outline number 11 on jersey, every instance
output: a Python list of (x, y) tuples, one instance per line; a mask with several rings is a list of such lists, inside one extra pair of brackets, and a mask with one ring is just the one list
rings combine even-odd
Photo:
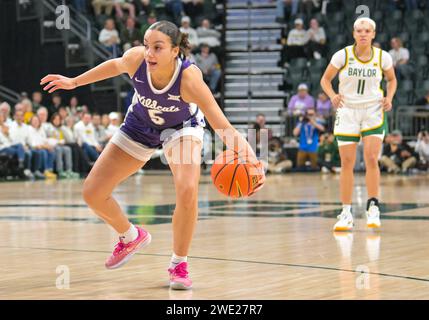
[(359, 81), (358, 79), (358, 84), (357, 93), (361, 95), (365, 94), (364, 93), (365, 85), (365, 80), (360, 79)]

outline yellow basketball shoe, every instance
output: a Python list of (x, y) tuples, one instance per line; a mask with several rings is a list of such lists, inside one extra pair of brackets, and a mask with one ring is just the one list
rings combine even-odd
[(353, 217), (350, 211), (345, 209), (343, 209), (340, 215), (337, 216), (338, 220), (336, 224), (334, 225), (333, 230), (336, 231), (348, 231), (352, 230), (353, 226)]
[(379, 228), (381, 227), (380, 216), (380, 212), (379, 207), (375, 205), (371, 205), (367, 211), (366, 210), (367, 220), (367, 227), (370, 228)]

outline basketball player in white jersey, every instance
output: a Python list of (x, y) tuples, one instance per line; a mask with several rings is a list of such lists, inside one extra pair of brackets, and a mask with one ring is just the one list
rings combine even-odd
[[(320, 82), (323, 89), (330, 98), (337, 111), (334, 132), (338, 142), (341, 160), (340, 192), (343, 207), (333, 231), (350, 231), (353, 227), (353, 217), (351, 211), (353, 184), (354, 179), (353, 170), (355, 163), (357, 142), (362, 138), (364, 145), (364, 157), (366, 169), (366, 182), (368, 197), (366, 212), (368, 228), (377, 228), (381, 227), (379, 205), (379, 190), (380, 172), (378, 164), (378, 159), (387, 127), (387, 120), (385, 112), (390, 111), (392, 107), (392, 100), (396, 91), (397, 84), (391, 56), (387, 52), (372, 46), (372, 41), (375, 37), (376, 25), (371, 18), (360, 18), (355, 21), (353, 33), (355, 44), (342, 49), (334, 54)], [(339, 75), (339, 94), (334, 91), (331, 82), (338, 73)], [(381, 87), (383, 75), (387, 82), (387, 91), (385, 96)]]

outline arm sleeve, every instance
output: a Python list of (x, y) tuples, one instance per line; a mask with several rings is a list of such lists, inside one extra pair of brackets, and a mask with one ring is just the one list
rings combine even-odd
[(382, 53), (382, 69), (385, 70), (389, 70), (393, 65), (393, 61), (391, 55), (387, 52), (383, 50)]
[(99, 42), (103, 43), (104, 45), (105, 43), (109, 38), (107, 32), (104, 30), (102, 30), (99, 35)]
[(189, 36), (189, 42), (194, 45), (197, 46), (199, 43), (198, 36), (196, 31), (192, 29), (191, 31), (190, 29)]
[(288, 104), (288, 112), (291, 114), (293, 112), (295, 105), (296, 100), (296, 96), (292, 96), (292, 97)]
[(291, 30), (288, 35), (287, 40), (287, 45), (295, 45), (296, 41), (295, 37), (295, 33), (294, 30)]
[(36, 134), (33, 130), (29, 128), (28, 133), (28, 138), (27, 142), (30, 147), (33, 148), (36, 146)]
[(323, 155), (324, 157), (325, 149), (321, 146), (319, 145), (317, 152), (318, 156), (318, 159), (320, 163), (323, 162), (324, 158)]
[(415, 146), (415, 152), (418, 153), (422, 150), (420, 150), (421, 148), (421, 140), (418, 139)]
[(98, 41), (102, 43), (104, 39), (103, 40), (104, 33), (102, 29), (99, 34)]
[(321, 27), (320, 30), (320, 40), (325, 40), (326, 42), (326, 35), (325, 31), (323, 27)]
[(0, 131), (0, 150), (4, 148), (6, 148), (10, 146), (9, 142), (5, 136)]
[(310, 98), (310, 106), (311, 108), (315, 108), (316, 106), (316, 102), (313, 96), (310, 96), (311, 100)]
[(332, 56), (332, 57), (330, 62), (335, 68), (340, 69), (345, 65), (345, 60), (346, 56), (345, 49), (338, 51)]
[(390, 157), (390, 147), (388, 145), (384, 145), (382, 151), (382, 155), (389, 157)]
[(80, 125), (76, 124), (74, 127), (74, 132), (76, 139), (79, 142), (80, 146), (83, 142), (83, 139), (81, 127)]
[(32, 137), (31, 130), (32, 127), (30, 126), (25, 127), (27, 128), (26, 131), (26, 135), (24, 141), (28, 147), (29, 145), (30, 147), (30, 142)]
[(317, 124), (324, 126), (326, 125), (326, 121), (322, 118), (317, 118), (316, 121)]
[(120, 39), (119, 34), (117, 30), (116, 31), (115, 29), (114, 34), (116, 37), (117, 38), (116, 41), (117, 44), (120, 44), (121, 40)]
[(308, 43), (310, 39), (309, 34), (306, 32), (304, 32), (303, 35), (300, 45), (304, 45)]
[(410, 59), (410, 54), (408, 49), (404, 48), (403, 49), (403, 59), (408, 60)]

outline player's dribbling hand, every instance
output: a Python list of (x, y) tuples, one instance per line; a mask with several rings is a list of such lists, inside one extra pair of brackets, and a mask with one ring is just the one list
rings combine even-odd
[(331, 100), (332, 103), (335, 108), (339, 108), (343, 107), (343, 96), (339, 94), (337, 94), (333, 96)]
[(47, 91), (50, 93), (60, 89), (69, 90), (75, 89), (77, 87), (77, 83), (71, 78), (56, 74), (50, 74), (41, 79), (40, 85), (45, 85), (43, 84), (49, 83), (48, 85), (43, 88), (43, 90)]
[(386, 97), (384, 97), (381, 101), (381, 105), (384, 111), (390, 111), (392, 108), (392, 103), (391, 99), (390, 99)]
[(253, 191), (247, 196), (250, 196), (257, 192), (258, 191), (263, 188), (266, 179), (265, 176), (265, 168), (263, 162), (259, 161), (256, 162), (255, 166), (259, 172), (258, 177), (259, 175), (259, 179), (257, 184), (254, 188)]

